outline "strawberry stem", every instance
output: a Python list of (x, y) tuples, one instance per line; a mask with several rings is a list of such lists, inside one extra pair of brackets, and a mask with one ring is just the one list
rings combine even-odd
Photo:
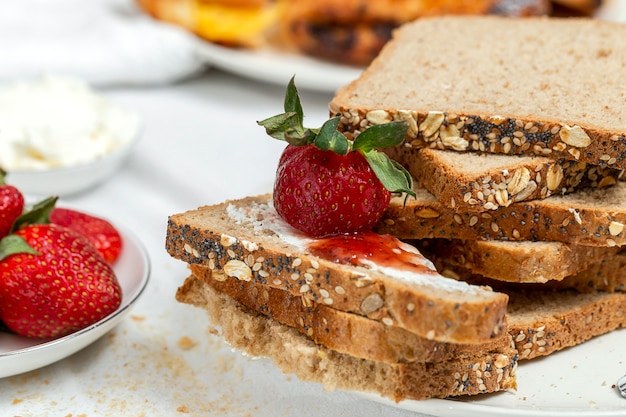
[(332, 151), (340, 155), (345, 155), (351, 151), (358, 151), (365, 157), (374, 172), (386, 189), (394, 193), (404, 192), (412, 196), (416, 196), (412, 190), (412, 177), (404, 167), (376, 149), (398, 146), (404, 141), (409, 125), (401, 120), (372, 126), (362, 132), (351, 143), (338, 129), (340, 119), (338, 115), (326, 121), (320, 129), (304, 128), (303, 123), (304, 115), (294, 76), (288, 84), (284, 100), (284, 112), (257, 122), (261, 126), (265, 128), (267, 134), (276, 139), (285, 141), (294, 146), (300, 146), (313, 145), (322, 150)]

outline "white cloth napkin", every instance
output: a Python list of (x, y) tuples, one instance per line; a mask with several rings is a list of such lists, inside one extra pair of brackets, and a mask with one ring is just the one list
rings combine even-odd
[(59, 74), (79, 77), (94, 85), (101, 86), (124, 85), (144, 85), (170, 83), (194, 75), (207, 66), (196, 53), (197, 38), (180, 28), (155, 21), (145, 14), (130, 0), (1, 0), (0, 5), (0, 82), (18, 79), (38, 77), (45, 74)]

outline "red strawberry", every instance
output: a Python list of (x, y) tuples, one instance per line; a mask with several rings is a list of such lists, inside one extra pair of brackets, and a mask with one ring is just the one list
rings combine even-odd
[(16, 219), (21, 215), (24, 208), (24, 198), (21, 192), (15, 187), (4, 183), (4, 172), (0, 170), (0, 238), (1, 238), (9, 234)]
[[(313, 145), (295, 147), (288, 145), (287, 150), (290, 154), (278, 167), (276, 181), (274, 187), (274, 206), (280, 216), (293, 226), (309, 235), (317, 237), (369, 229), (379, 220), (388, 204), (391, 194), (378, 179), (362, 154), (353, 151), (344, 156), (339, 155), (332, 151), (321, 151)], [(296, 151), (289, 150), (291, 146)]]
[(104, 219), (88, 214), (74, 210), (63, 208), (55, 207), (51, 212), (49, 217), (50, 223), (56, 224), (67, 227), (81, 234), (87, 238), (109, 263), (114, 263), (118, 258), (123, 246), (121, 236), (119, 232), (111, 223)]
[(52, 224), (28, 225), (0, 241), (0, 318), (9, 329), (23, 336), (41, 338), (55, 338), (74, 332), (95, 323), (116, 310), (121, 302), (121, 289), (111, 267), (94, 248), (86, 238), (67, 228)]
[(318, 129), (303, 128), (303, 112), (293, 78), (289, 84), (285, 98), (285, 112), (259, 122), (271, 137), (289, 142), (279, 161), (273, 195), (274, 205), (279, 215), (292, 226), (313, 237), (321, 237), (370, 229), (380, 218), (389, 203), (392, 192), (405, 192), (411, 195), (411, 177), (402, 166), (377, 149), (398, 145), (404, 140), (408, 127), (405, 122), (394, 122), (372, 126), (350, 141), (337, 130), (340, 118), (335, 116)]

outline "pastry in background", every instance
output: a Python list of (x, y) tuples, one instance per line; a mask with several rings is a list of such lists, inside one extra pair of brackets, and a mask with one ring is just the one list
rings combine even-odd
[(137, 0), (138, 4), (155, 19), (175, 24), (185, 28), (202, 38), (215, 43), (231, 47), (257, 48), (265, 44), (268, 32), (275, 26), (279, 16), (279, 10), (278, 1), (270, 0)]
[(545, 15), (550, 12), (550, 2), (546, 0), (369, 0), (347, 0), (340, 2), (333, 0), (320, 0), (313, 2), (306, 0), (293, 0), (285, 8), (281, 26), (282, 37), (304, 54), (331, 61), (358, 66), (367, 65), (379, 52), (382, 47), (390, 38), (393, 30), (402, 24), (419, 18), (443, 15), (475, 15), (494, 14), (516, 16)]
[(591, 16), (602, 4), (602, 0), (552, 0), (554, 12), (558, 15), (564, 15), (577, 14)]
[(297, 53), (332, 62), (360, 67), (368, 65), (390, 38), (393, 30), (403, 24), (418, 18), (447, 15), (498, 15), (520, 17), (547, 15), (569, 16), (592, 15), (602, 0), (366, 0), (319, 0), (315, 1), (305, 0), (137, 0), (138, 5), (156, 19), (179, 25), (208, 41), (225, 46), (251, 49), (269, 47), (276, 50)]

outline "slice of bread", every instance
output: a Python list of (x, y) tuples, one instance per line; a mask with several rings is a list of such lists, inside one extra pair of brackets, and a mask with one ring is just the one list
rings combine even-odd
[(193, 276), (187, 279), (176, 295), (178, 300), (206, 310), (213, 325), (221, 327), (222, 336), (233, 348), (238, 349), (253, 357), (269, 357), (283, 372), (295, 374), (300, 380), (319, 382), (328, 390), (338, 389), (373, 392), (393, 400), (439, 398), (486, 393), (516, 388), (517, 353), (511, 346), (504, 352), (481, 352), (471, 356), (445, 361), (400, 363), (392, 364), (353, 357), (317, 344), (296, 330), (249, 309)]
[(515, 156), (480, 153), (470, 153), (431, 149), (420, 149), (400, 147), (387, 149), (389, 156), (401, 163), (422, 186), (431, 193), (445, 206), (461, 211), (483, 212), (505, 207), (513, 203), (570, 193), (582, 188), (602, 188), (614, 185), (621, 177), (624, 171), (590, 165), (583, 162), (564, 160), (556, 161), (546, 157), (530, 156)]
[(584, 189), (564, 196), (554, 195), (544, 199), (515, 203), (492, 212), (475, 213), (467, 212), (458, 212), (443, 205), (431, 193), (414, 183), (416, 198), (394, 197), (376, 229), (380, 233), (388, 233), (402, 239), (440, 238), (470, 240), (539, 241), (555, 241), (580, 245), (612, 247), (626, 245), (626, 184), (621, 180), (614, 186), (602, 189)]
[(626, 24), (587, 19), (530, 18), (514, 19), (489, 16), (456, 17), (421, 18), (400, 28), (374, 61), (357, 80), (340, 89), (329, 104), (330, 113), (342, 115), (339, 129), (351, 137), (372, 125), (394, 120), (405, 120), (409, 125), (405, 146), (494, 153), (547, 156), (556, 159), (566, 159), (619, 169), (626, 169), (626, 114), (624, 107), (623, 75), (626, 70)]
[(611, 293), (601, 292), (580, 293), (574, 290), (557, 292), (543, 291), (511, 292), (511, 298), (508, 309), (509, 324), (512, 336), (521, 359), (528, 359), (547, 355), (557, 350), (577, 345), (597, 336), (626, 326), (626, 293), (620, 292)]
[(438, 262), (460, 266), (474, 273), (500, 281), (526, 283), (545, 283), (549, 281), (559, 281), (576, 274), (584, 272), (593, 265), (600, 263), (612, 264), (616, 260), (615, 256), (621, 249), (617, 247), (599, 247), (575, 245), (558, 242), (551, 242), (539, 241), (535, 242), (523, 241), (514, 242), (500, 241), (483, 241), (436, 239), (422, 239), (408, 242), (415, 246), (426, 256), (434, 262), (440, 272)]
[(316, 343), (338, 352), (361, 358), (390, 363), (425, 362), (440, 361), (472, 356), (481, 351), (493, 351), (503, 349), (512, 344), (510, 336), (503, 332), (501, 336), (484, 344), (460, 344), (439, 342), (422, 337), (398, 327), (385, 325), (379, 321), (369, 319), (360, 315), (344, 312), (283, 290), (250, 281), (243, 281), (217, 273), (205, 266), (190, 265), (192, 275), (219, 291), (227, 295), (248, 308), (265, 315), (280, 323), (296, 329)]
[(389, 325), (401, 327), (420, 336), (439, 341), (461, 343), (480, 343), (488, 341), (502, 332), (507, 300), (506, 295), (493, 292), (490, 288), (474, 286), (443, 277), (427, 266), (432, 264), (420, 255), (412, 252), (417, 250), (398, 241), (392, 250), (408, 254), (421, 263), (417, 272), (382, 266), (372, 263), (356, 265), (341, 264), (312, 255), (309, 247), (310, 241), (285, 223), (276, 213), (271, 204), (271, 195), (264, 195), (231, 201), (170, 216), (167, 227), (166, 248), (170, 255), (187, 263), (204, 265), (219, 273), (246, 281), (254, 281), (323, 303), (337, 309), (362, 315)]
[(581, 293), (600, 291), (609, 293), (618, 292), (626, 292), (626, 254), (622, 252), (593, 263), (586, 269), (557, 281), (549, 281), (544, 283), (522, 282), (516, 282), (504, 279), (493, 279), (473, 272), (469, 269), (453, 261), (433, 255), (432, 258), (438, 270), (445, 276), (477, 285), (488, 285), (496, 291), (507, 293), (520, 290), (529, 291), (550, 291), (575, 290)]
[[(521, 359), (531, 359), (582, 343), (587, 340), (622, 327), (626, 324), (626, 292), (615, 293), (581, 287), (583, 293), (571, 288), (559, 290), (549, 285), (517, 286), (500, 285), (496, 288), (509, 296), (507, 319), (507, 335), (484, 344), (463, 345), (437, 342), (417, 336), (400, 328), (385, 325), (354, 314), (345, 313), (293, 295), (286, 291), (266, 287), (262, 284), (239, 281), (235, 278), (215, 275), (208, 268), (196, 265), (190, 270), (195, 277), (250, 309), (270, 317), (280, 323), (296, 329), (316, 343), (342, 353), (361, 358), (390, 363), (445, 361), (469, 357), (479, 352), (505, 351), (512, 338)], [(614, 270), (619, 270), (620, 274), (612, 274), (609, 267), (605, 285), (597, 279), (599, 286), (623, 287), (626, 280), (623, 275), (626, 256), (618, 261), (613, 262)], [(487, 282), (479, 277), (464, 274), (463, 279)], [(584, 282), (576, 277), (572, 277), (573, 281)]]

